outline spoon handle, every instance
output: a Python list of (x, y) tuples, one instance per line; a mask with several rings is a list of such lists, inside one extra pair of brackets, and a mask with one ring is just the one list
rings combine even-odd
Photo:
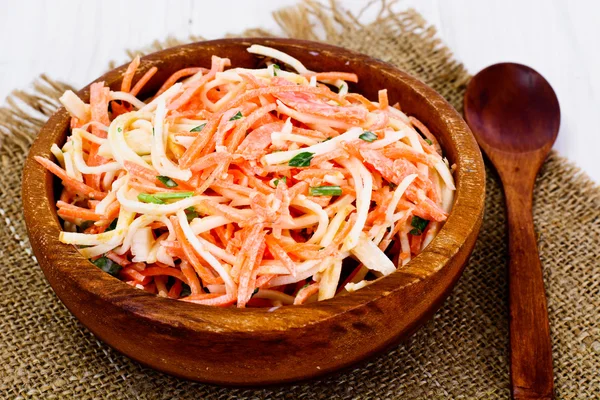
[(542, 270), (533, 223), (532, 204), (534, 178), (512, 182), (504, 182), (507, 209), (509, 233), (509, 297), (510, 319), (510, 344), (511, 348), (510, 363), (512, 395), (514, 399), (551, 399), (553, 395), (553, 375), (552, 356), (547, 307)]

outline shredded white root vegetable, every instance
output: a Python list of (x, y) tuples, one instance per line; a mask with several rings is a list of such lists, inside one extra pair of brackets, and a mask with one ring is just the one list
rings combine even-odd
[(362, 235), (357, 244), (351, 251), (354, 256), (368, 268), (371, 270), (380, 272), (385, 275), (388, 275), (396, 270), (396, 266), (392, 262), (379, 247), (366, 237), (367, 236)]
[(71, 90), (67, 90), (59, 99), (61, 103), (73, 117), (77, 118), (80, 120), (87, 120), (89, 116), (90, 112), (90, 105), (86, 104)]
[(344, 242), (343, 250), (347, 251), (353, 249), (358, 243), (360, 234), (363, 230), (368, 214), (370, 206), (373, 182), (371, 174), (362, 163), (357, 159), (352, 157), (348, 160), (339, 160), (340, 164), (344, 166), (352, 175), (355, 185), (355, 190), (358, 195), (356, 200), (357, 206), (357, 217), (353, 227)]
[[(453, 208), (455, 187), (453, 173), (434, 135), (414, 118), (391, 106), (394, 92), (382, 89), (376, 102), (350, 92), (349, 82), (357, 82), (357, 75), (347, 72), (316, 72), (308, 70), (300, 60), (273, 48), (253, 44), (246, 51), (264, 58), (265, 69), (230, 68), (231, 60), (212, 55), (211, 64), (177, 70), (148, 101), (135, 96), (156, 71), (154, 67), (136, 82), (143, 59), (136, 58), (126, 70), (120, 89), (110, 90), (103, 82), (91, 84), (89, 105), (69, 90), (59, 100), (73, 118), (69, 137), (62, 147), (55, 144), (49, 149), (57, 163), (37, 156), (36, 160), (62, 181), (63, 189), (56, 207), (65, 224), (59, 240), (77, 246), (82, 255), (128, 284), (158, 295), (211, 306), (272, 307), (325, 300), (356, 291), (401, 268), (434, 240)], [(398, 266), (385, 254), (392, 244), (400, 249)], [(345, 261), (349, 256), (359, 263), (355, 270)]]
[(369, 284), (369, 282), (365, 280), (362, 280), (361, 282), (355, 283), (350, 282), (346, 284), (344, 288), (349, 292), (351, 293), (363, 288)]
[(342, 142), (349, 142), (357, 139), (364, 131), (360, 128), (352, 128), (340, 135), (327, 141), (311, 146), (300, 149), (289, 151), (284, 151), (267, 154), (264, 158), (264, 161), (269, 165), (281, 164), (290, 161), (292, 158), (300, 153), (307, 152), (317, 155), (323, 154), (334, 150), (341, 145)]

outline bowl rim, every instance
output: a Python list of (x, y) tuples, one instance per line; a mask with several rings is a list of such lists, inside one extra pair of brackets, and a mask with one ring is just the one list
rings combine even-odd
[[(478, 231), (484, 206), (485, 173), (479, 148), (466, 123), (452, 106), (434, 90), (418, 79), (390, 64), (354, 51), (331, 45), (311, 41), (275, 38), (230, 38), (191, 43), (149, 54), (141, 58), (141, 73), (160, 62), (184, 53), (194, 47), (226, 45), (248, 46), (253, 43), (276, 47), (280, 45), (293, 46), (303, 49), (352, 57), (375, 66), (383, 73), (392, 74), (400, 78), (425, 101), (441, 110), (452, 144), (457, 148), (454, 163), (458, 166), (454, 174), (457, 185), (453, 207), (445, 224), (427, 248), (401, 269), (352, 294), (303, 305), (274, 309), (206, 306), (164, 298), (134, 288), (102, 271), (80, 255), (75, 246), (59, 243), (58, 234), (61, 229), (54, 203), (48, 193), (52, 193), (53, 176), (33, 160), (34, 156), (51, 157), (50, 148), (42, 148), (42, 139), (51, 137), (54, 143), (65, 134), (68, 115), (64, 107), (57, 110), (41, 130), (28, 155), (23, 174), (22, 199), (37, 191), (44, 191), (44, 201), (36, 204), (24, 201), (24, 212), (29, 235), (36, 237), (35, 243), (42, 244), (43, 249), (33, 248), (37, 258), (43, 258), (50, 249), (62, 249), (64, 258), (76, 265), (80, 272), (71, 275), (68, 283), (141, 318), (180, 328), (218, 332), (225, 328), (228, 332), (253, 333), (263, 330), (285, 330), (318, 323), (399, 291), (435, 275), (461, 249), (467, 237)], [(94, 81), (117, 82), (129, 64), (124, 64), (104, 74)], [(44, 230), (30, 229), (35, 218), (47, 218)], [(89, 84), (77, 93), (89, 97)], [(193, 316), (182, 327), (181, 315)], [(61, 273), (61, 269), (49, 272), (43, 267), (45, 275)], [(454, 233), (460, 223), (460, 236)]]

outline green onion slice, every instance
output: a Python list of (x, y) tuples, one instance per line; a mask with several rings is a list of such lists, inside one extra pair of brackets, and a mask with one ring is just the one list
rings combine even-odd
[(322, 186), (318, 187), (310, 187), (309, 192), (310, 196), (338, 196), (342, 195), (342, 189), (338, 186)]
[(153, 196), (158, 199), (162, 200), (183, 199), (184, 198), (192, 197), (194, 193), (192, 192), (159, 192), (161, 193), (156, 193), (151, 196)]
[(193, 192), (163, 192), (161, 193), (156, 193), (152, 194), (142, 193), (138, 194), (138, 200), (147, 203), (161, 204), (165, 204), (164, 200), (168, 200), (179, 199), (187, 198), (193, 196)]
[(360, 139), (367, 142), (372, 142), (378, 139), (378, 135), (370, 131), (366, 131), (360, 135), (359, 136)]
[(178, 185), (177, 183), (167, 176), (157, 176), (157, 179), (161, 182), (166, 186), (170, 188), (177, 187)]
[(165, 204), (163, 203), (165, 202), (158, 198), (153, 195), (144, 193), (140, 193), (137, 197), (142, 202), (146, 203), (161, 204)]

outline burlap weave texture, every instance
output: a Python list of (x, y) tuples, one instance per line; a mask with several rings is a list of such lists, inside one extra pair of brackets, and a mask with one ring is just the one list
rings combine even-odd
[[(37, 84), (33, 93), (16, 92), (6, 108), (0, 110), (0, 160), (3, 176), (0, 182), (0, 284), (3, 294), (0, 298), (0, 398), (103, 398), (260, 399), (447, 398), (505, 398), (509, 396), (506, 262), (507, 254), (503, 198), (495, 173), (488, 170), (486, 213), (479, 240), (468, 267), (449, 299), (435, 316), (405, 344), (353, 370), (321, 380), (288, 387), (252, 390), (219, 388), (173, 378), (141, 366), (102, 344), (70, 314), (53, 293), (32, 255), (24, 227), (20, 197), (21, 171), (28, 147), (42, 124), (57, 106), (56, 99), (67, 86), (43, 77)], [(557, 398), (572, 399), (600, 398), (600, 209), (600, 189), (568, 161), (552, 153), (542, 170), (536, 186), (534, 215), (547, 287), (554, 359)], [(460, 64), (451, 61), (449, 53), (435, 38), (435, 30), (413, 11), (401, 13), (383, 12), (377, 21), (361, 26), (351, 16), (307, 2), (299, 9), (277, 13), (276, 17), (289, 36), (322, 40), (359, 51), (392, 63), (427, 82), (460, 110), (468, 74)], [(261, 30), (252, 30), (249, 35), (265, 35)], [(318, 36), (311, 24), (326, 32)]]

